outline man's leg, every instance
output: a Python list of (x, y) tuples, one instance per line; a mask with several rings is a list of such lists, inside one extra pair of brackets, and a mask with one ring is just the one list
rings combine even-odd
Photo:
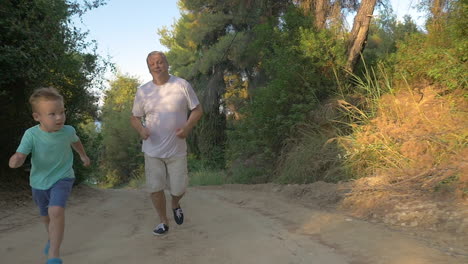
[(159, 216), (161, 223), (168, 225), (168, 222), (166, 210), (166, 200), (164, 190), (160, 191), (151, 193), (151, 199), (156, 210)]
[(166, 209), (166, 199), (165, 195), (164, 190), (166, 186), (166, 174), (167, 176), (166, 165), (162, 159), (151, 157), (145, 154), (145, 168), (146, 190), (150, 193), (150, 197), (152, 201), (153, 205), (157, 212), (161, 222), (167, 226), (168, 224)]
[(172, 196), (172, 200), (171, 205), (172, 203), (172, 209), (176, 209), (176, 208), (180, 207), (179, 201), (181, 200), (185, 193), (182, 193), (184, 194), (178, 196), (172, 195), (170, 196)]
[(59, 252), (60, 246), (62, 242), (64, 234), (65, 219), (64, 208), (59, 206), (50, 206), (48, 211), (50, 220), (48, 227), (48, 230), (50, 242), (49, 258), (59, 258)]
[(169, 178), (169, 182), (171, 193), (172, 198), (171, 203), (172, 210), (174, 215), (174, 219), (177, 224), (180, 225), (184, 222), (184, 217), (183, 212), (180, 205), (180, 201), (183, 197), (185, 193), (188, 183), (188, 179), (187, 160), (185, 156), (183, 157), (173, 157), (167, 160), (167, 169)]

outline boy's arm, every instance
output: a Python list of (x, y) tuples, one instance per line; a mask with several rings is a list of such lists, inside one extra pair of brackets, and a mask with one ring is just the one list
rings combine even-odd
[(27, 155), (24, 154), (19, 152), (16, 152), (16, 153), (12, 155), (9, 161), (9, 167), (12, 168), (17, 168), (23, 165), (25, 160), (27, 156)]
[(90, 160), (85, 151), (84, 147), (79, 139), (78, 141), (71, 144), (73, 149), (80, 155), (80, 159), (81, 159), (83, 163), (86, 167), (90, 165)]

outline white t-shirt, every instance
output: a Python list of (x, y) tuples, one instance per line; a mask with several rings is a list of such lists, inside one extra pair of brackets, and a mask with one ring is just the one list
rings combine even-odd
[(191, 85), (185, 79), (170, 75), (169, 81), (162, 85), (157, 85), (151, 81), (139, 87), (136, 94), (132, 111), (133, 115), (137, 117), (145, 117), (145, 126), (149, 129), (150, 135), (148, 139), (143, 140), (142, 151), (151, 157), (164, 158), (186, 156), (187, 150), (185, 139), (181, 139), (176, 136), (176, 130), (183, 127), (187, 120), (188, 110), (192, 110), (200, 103)]

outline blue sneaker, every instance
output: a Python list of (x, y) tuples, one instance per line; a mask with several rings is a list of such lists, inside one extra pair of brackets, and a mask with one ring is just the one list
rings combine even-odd
[(174, 209), (173, 208), (173, 213), (175, 222), (179, 225), (181, 225), (184, 221), (184, 215), (182, 210), (179, 205), (179, 207)]
[(153, 231), (153, 234), (158, 236), (166, 234), (168, 232), (169, 228), (166, 224), (162, 223), (157, 226), (156, 227)]
[(62, 260), (59, 258), (50, 258), (52, 259), (48, 259), (46, 263), (47, 264), (63, 264)]
[(48, 254), (50, 246), (50, 240), (48, 240), (43, 251), (46, 256), (48, 256)]

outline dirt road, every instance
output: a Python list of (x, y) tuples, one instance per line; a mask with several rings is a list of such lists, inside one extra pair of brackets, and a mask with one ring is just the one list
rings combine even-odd
[[(186, 222), (180, 227), (171, 221), (169, 234), (163, 237), (154, 237), (150, 231), (158, 222), (150, 202), (142, 191), (126, 189), (114, 190), (80, 189), (72, 195), (66, 215), (66, 233), (61, 251), (65, 264), (93, 264), (162, 263), (175, 264), (182, 263), (283, 264), (395, 264), (468, 263), (468, 257), (463, 254), (451, 254), (450, 249), (435, 248), (402, 232), (392, 231), (382, 226), (350, 218), (336, 212), (301, 205), (281, 197), (272, 192), (257, 192), (240, 188), (224, 187), (191, 188), (182, 203), (186, 216)], [(0, 263), (11, 264), (36, 264), (45, 263), (45, 256), (41, 254), (45, 241), (45, 229), (39, 222), (32, 204), (0, 214)]]

